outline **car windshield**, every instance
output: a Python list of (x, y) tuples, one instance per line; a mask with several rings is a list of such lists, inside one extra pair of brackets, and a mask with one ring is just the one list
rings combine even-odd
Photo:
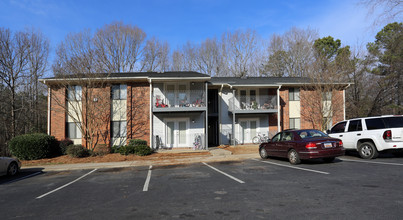
[(316, 137), (326, 137), (328, 136), (324, 133), (318, 130), (301, 130), (303, 131), (298, 131), (297, 134), (303, 139), (311, 138)]

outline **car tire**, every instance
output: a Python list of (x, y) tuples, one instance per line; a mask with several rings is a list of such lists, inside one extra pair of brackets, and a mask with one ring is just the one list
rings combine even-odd
[(11, 162), (8, 167), (7, 171), (7, 175), (12, 176), (16, 175), (18, 172), (18, 166), (16, 162)]
[(288, 158), (290, 163), (294, 165), (300, 164), (301, 162), (300, 157), (296, 150), (292, 149), (288, 152)]
[(328, 158), (323, 158), (324, 162), (329, 163), (333, 162), (335, 159), (335, 157), (326, 157)]
[(375, 159), (379, 154), (374, 144), (370, 142), (363, 142), (365, 143), (361, 143), (358, 148), (358, 152), (361, 158), (366, 159)]
[(265, 147), (261, 147), (259, 150), (260, 157), (263, 159), (267, 159), (268, 157), (267, 151), (263, 148)]
[(258, 144), (260, 142), (259, 137), (254, 137), (252, 140), (253, 145), (254, 144)]

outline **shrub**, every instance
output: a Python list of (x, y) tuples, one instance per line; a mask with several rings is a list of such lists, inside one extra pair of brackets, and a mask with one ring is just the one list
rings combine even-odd
[(147, 145), (147, 141), (140, 139), (133, 139), (129, 141), (129, 145), (134, 146), (143, 145)]
[(59, 143), (59, 145), (60, 151), (62, 155), (66, 155), (66, 151), (68, 146), (73, 145), (74, 143), (73, 141), (67, 138), (68, 139), (61, 140)]
[(134, 154), (135, 150), (135, 147), (131, 145), (127, 145), (119, 147), (119, 149), (118, 150), (121, 155), (125, 155)]
[(46, 134), (37, 133), (35, 134), (29, 134), (17, 136), (12, 139), (9, 143), (9, 148), (12, 154), (13, 155), (22, 160), (33, 160), (45, 158), (55, 156), (60, 154), (60, 149), (55, 138)]
[(85, 148), (81, 145), (71, 145), (67, 147), (66, 153), (71, 157), (77, 158), (86, 157), (90, 155), (90, 154), (89, 150)]
[(111, 148), (110, 153), (119, 153), (119, 150), (121, 146), (115, 145), (114, 144)]
[(153, 153), (153, 150), (149, 147), (146, 145), (138, 145), (134, 147), (134, 154), (138, 155), (139, 156), (144, 156), (149, 155)]

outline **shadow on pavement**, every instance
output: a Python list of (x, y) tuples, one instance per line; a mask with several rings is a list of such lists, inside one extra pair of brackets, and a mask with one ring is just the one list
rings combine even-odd
[(24, 168), (20, 170), (20, 171), (17, 175), (13, 176), (1, 176), (0, 179), (0, 185), (18, 182), (19, 181), (34, 177), (35, 176), (43, 174), (42, 170), (44, 169), (42, 168)]

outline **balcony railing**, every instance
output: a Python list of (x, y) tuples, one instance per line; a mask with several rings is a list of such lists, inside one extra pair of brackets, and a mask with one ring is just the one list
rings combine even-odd
[(179, 90), (175, 91), (167, 91), (162, 95), (154, 95), (153, 100), (153, 108), (155, 109), (178, 108), (188, 108), (190, 107), (195, 108), (206, 107), (207, 100), (206, 99), (206, 92), (202, 90)]
[(234, 97), (230, 98), (229, 103), (229, 111), (233, 112), (234, 111), (258, 111), (273, 110), (277, 110), (277, 96), (275, 95), (261, 95), (254, 97), (246, 96)]

